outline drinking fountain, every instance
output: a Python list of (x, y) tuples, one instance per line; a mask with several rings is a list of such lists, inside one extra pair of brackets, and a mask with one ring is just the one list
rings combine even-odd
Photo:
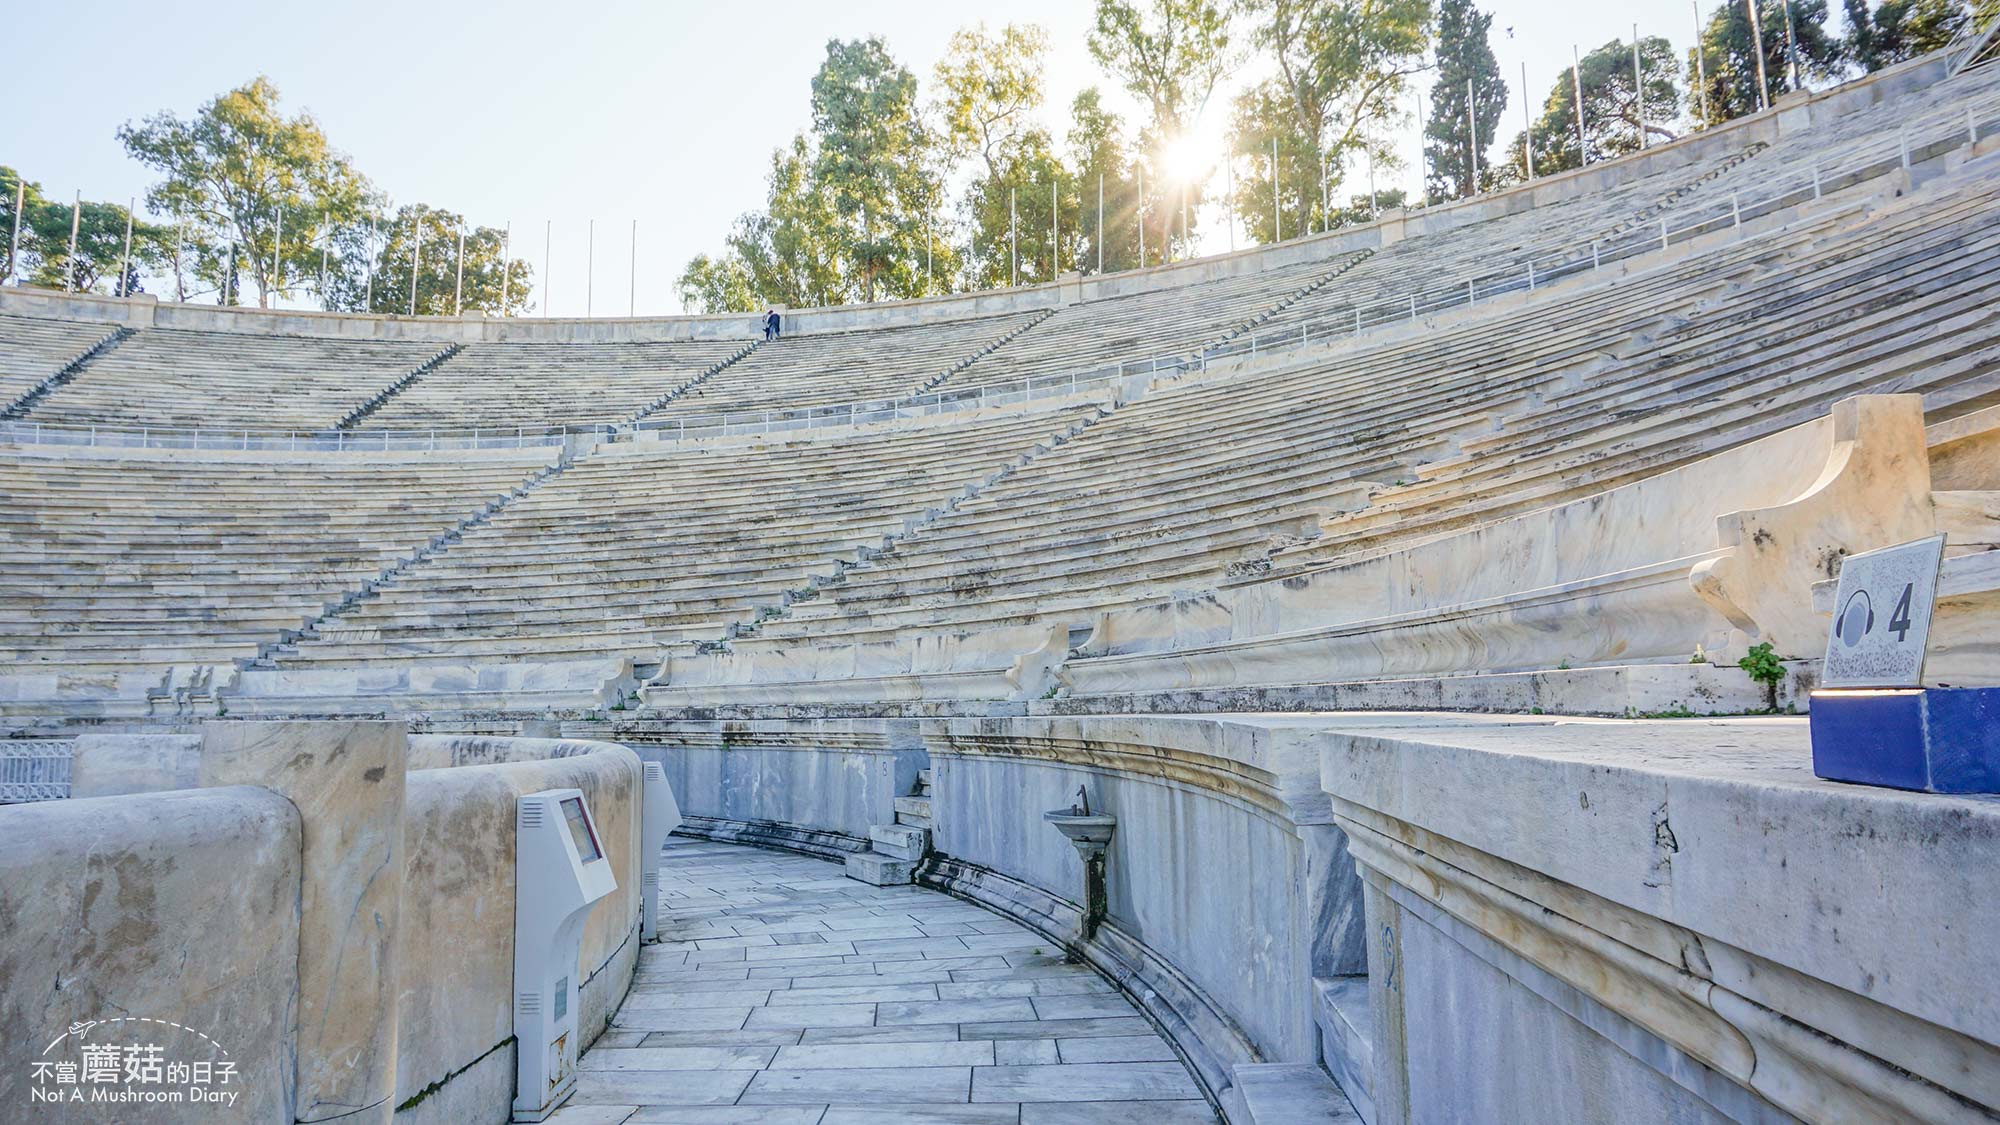
[(1068, 808), (1046, 811), (1043, 818), (1064, 835), (1075, 848), (1083, 862), (1085, 879), (1084, 910), (1079, 920), (1077, 940), (1078, 945), (1091, 941), (1108, 912), (1108, 897), (1106, 887), (1106, 850), (1115, 832), (1116, 816), (1091, 812), (1087, 792), (1083, 786), (1078, 787), (1078, 802)]

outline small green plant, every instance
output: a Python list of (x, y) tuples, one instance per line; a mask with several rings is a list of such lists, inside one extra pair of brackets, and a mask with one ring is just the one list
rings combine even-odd
[(1702, 646), (1698, 645), (1696, 649), (1689, 661), (1690, 664), (1705, 664), (1709, 663), (1705, 650)]
[(1570, 670), (1572, 666), (1571, 665), (1567, 658), (1563, 658), (1556, 667), (1556, 670)]
[(1772, 642), (1763, 642), (1750, 648), (1745, 656), (1738, 661), (1738, 666), (1755, 681), (1765, 686), (1767, 710), (1777, 711), (1777, 689), (1785, 674), (1782, 660), (1776, 656)]

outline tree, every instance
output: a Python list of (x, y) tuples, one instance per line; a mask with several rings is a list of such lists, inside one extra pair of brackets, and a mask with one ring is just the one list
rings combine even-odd
[(917, 79), (891, 58), (879, 36), (863, 40), (828, 42), (826, 59), (812, 82), (812, 115), (818, 148), (813, 178), (830, 201), (839, 222), (837, 242), (849, 281), (862, 300), (919, 295), (922, 291), (927, 232), (936, 231), (943, 199), (942, 149), (934, 145), (917, 112)]
[[(79, 203), (46, 199), (37, 183), (27, 182), (20, 224), (20, 259), (5, 261), (0, 276), (12, 274), (25, 283), (46, 288), (123, 295), (141, 291), (139, 275), (157, 266), (170, 241), (171, 232), (132, 216), (125, 205), (84, 200)], [(16, 191), (24, 183), (17, 171), (0, 165), (0, 249), (0, 257), (12, 253)], [(129, 264), (126, 260), (127, 218), (132, 218)], [(69, 253), (73, 218), (76, 224), (76, 255)]]
[(1476, 194), (1494, 180), (1487, 156), (1507, 104), (1507, 88), (1487, 36), (1493, 14), (1481, 12), (1468, 0), (1443, 0), (1439, 3), (1436, 53), (1438, 77), (1432, 88), (1432, 114), (1425, 127), (1426, 193), (1435, 198), (1461, 198)]
[(1138, 268), (1138, 193), (1121, 118), (1103, 107), (1099, 91), (1091, 86), (1079, 93), (1071, 105), (1071, 128), (1067, 137), (1069, 162), (1081, 201), (1077, 268), (1084, 273), (1097, 273), (1100, 248), (1104, 273)]
[(739, 216), (725, 240), (726, 251), (700, 268), (692, 261), (678, 282), (686, 307), (709, 313), (752, 311), (772, 303), (798, 307), (828, 306), (848, 300), (847, 280), (842, 267), (840, 218), (813, 178), (817, 160), (810, 140), (801, 133), (785, 148), (773, 151), (765, 208)]
[[(25, 279), (33, 273), (39, 262), (39, 242), (34, 219), (47, 202), (38, 183), (26, 182), (24, 187), (22, 175), (10, 167), (0, 165), (0, 241), (0, 275), (0, 279)], [(25, 190), (24, 204), (18, 216), (15, 209), (17, 193)], [(17, 223), (19, 232), (19, 250), (17, 259), (14, 242)]]
[(195, 240), (213, 245), (228, 241), (240, 247), (237, 260), (256, 286), (259, 307), (267, 307), (282, 278), (304, 276), (318, 270), (318, 248), (296, 233), (321, 227), (350, 225), (363, 214), (367, 199), (367, 183), (331, 145), (315, 120), (306, 113), (285, 119), (279, 111), (280, 92), (262, 76), (211, 100), (186, 121), (166, 112), (120, 128), (118, 135), (130, 155), (166, 177), (147, 194), (149, 208), (186, 222)]
[(756, 279), (741, 257), (726, 253), (718, 258), (701, 253), (691, 259), (675, 283), (683, 309), (708, 314), (757, 311), (760, 307)]
[[(351, 264), (331, 275), (321, 301), (329, 309), (408, 315), (411, 311), (411, 287), (414, 280), (417, 315), (452, 316), (460, 310), (507, 316), (519, 315), (529, 309), (533, 285), (531, 268), (522, 260), (502, 261), (503, 232), (497, 228), (464, 226), (464, 217), (447, 209), (407, 204), (379, 222), (379, 247), (374, 255), (372, 284), (365, 271), (367, 252), (360, 244), (348, 245), (341, 260)], [(458, 237), (465, 232), (461, 306)], [(367, 237), (365, 224), (359, 228), (361, 240)], [(503, 306), (503, 269), (507, 271)], [(312, 261), (317, 272), (317, 250)]]
[[(1584, 127), (1590, 161), (1608, 159), (1640, 149), (1639, 99), (1635, 95), (1632, 45), (1615, 39), (1591, 51), (1580, 60)], [(1575, 93), (1576, 79), (1568, 68), (1555, 81), (1531, 130), (1535, 170), (1538, 175), (1580, 167), (1585, 161), (1578, 145)], [(1644, 75), (1644, 130), (1655, 143), (1677, 136), (1665, 122), (1676, 120), (1680, 111), (1680, 61), (1667, 39), (1658, 36), (1641, 38), (1640, 60)], [(1510, 146), (1511, 176), (1524, 176), (1519, 135)]]
[[(1745, 2), (1737, 0), (1719, 6), (1703, 29), (1700, 48), (1706, 77), (1707, 124), (1715, 124), (1759, 110), (1757, 53)], [(1790, 32), (1795, 35), (1801, 78), (1805, 82), (1834, 80), (1840, 77), (1844, 44), (1824, 27), (1828, 10), (1826, 0), (1798, 0), (1790, 6)], [(1790, 80), (1787, 12), (1784, 0), (1761, 0), (1758, 6), (1764, 72), (1769, 98), (1773, 101), (1794, 88)], [(1704, 101), (1698, 92), (1693, 100), (1698, 117)]]
[(936, 71), (937, 115), (953, 160), (979, 156), (989, 179), (999, 175), (1001, 155), (1017, 142), (1044, 101), (1044, 71), (1048, 40), (1047, 31), (1038, 25), (1007, 25), (998, 36), (989, 36), (983, 25), (955, 33)]
[(1842, 49), (1847, 59), (1868, 73), (1946, 46), (1971, 17), (1971, 12), (1956, 0), (1883, 0), (1871, 14), (1866, 0), (1845, 0), (1844, 8), (1849, 29)]
[[(1002, 154), (999, 175), (975, 181), (967, 191), (967, 209), (975, 236), (965, 258), (970, 280), (976, 288), (1049, 281), (1065, 270), (1078, 268), (1084, 245), (1082, 183), (1064, 166), (1047, 134), (1036, 128), (1025, 133)], [(1060, 254), (1060, 263), (1052, 256), (1052, 234)]]
[[(1410, 76), (1418, 72), (1431, 28), (1428, 0), (1246, 0), (1245, 13), (1253, 20), (1252, 41), (1273, 63), (1276, 76), (1238, 96), (1230, 145), (1250, 169), (1238, 188), (1235, 208), (1255, 239), (1269, 242), (1274, 236), (1273, 193), (1288, 211), (1282, 229), (1295, 233), (1330, 222), (1326, 212), (1348, 170), (1370, 160), (1387, 164), (1395, 159), (1383, 136), (1385, 127), (1403, 120), (1400, 107)], [(1274, 170), (1271, 156), (1274, 139), (1279, 153)]]
[[(1186, 186), (1190, 209), (1199, 202), (1199, 184), (1168, 183), (1168, 149), (1183, 142), (1218, 84), (1235, 66), (1227, 8), (1210, 0), (1151, 0), (1143, 13), (1135, 0), (1097, 0), (1094, 25), (1087, 40), (1091, 56), (1149, 110), (1150, 118), (1141, 130), (1140, 146), (1145, 155), (1147, 197), (1145, 211), (1159, 218), (1159, 245), (1163, 254), (1168, 253), (1178, 212), (1178, 189)], [(1185, 168), (1174, 172), (1185, 177)]]

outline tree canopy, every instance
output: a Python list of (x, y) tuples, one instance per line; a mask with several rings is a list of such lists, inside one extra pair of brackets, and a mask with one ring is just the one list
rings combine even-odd
[(1440, 0), (1437, 13), (1436, 78), (1431, 94), (1432, 115), (1424, 127), (1427, 193), (1435, 198), (1450, 199), (1471, 196), (1496, 180), (1486, 156), (1496, 135), (1508, 102), (1507, 84), (1501, 76), (1488, 36), (1493, 14), (1479, 11), (1469, 0)]

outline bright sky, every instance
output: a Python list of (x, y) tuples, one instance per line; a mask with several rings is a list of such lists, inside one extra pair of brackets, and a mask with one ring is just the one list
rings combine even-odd
[[(339, 148), (395, 202), (423, 202), (463, 211), (473, 223), (512, 226), (514, 251), (542, 276), (545, 224), (552, 220), (552, 313), (584, 314), (588, 220), (596, 220), (590, 308), (598, 316), (679, 312), (671, 282), (690, 255), (717, 248), (733, 217), (762, 203), (769, 152), (809, 122), (809, 83), (829, 39), (879, 34), (925, 85), (953, 30), (974, 22), (1039, 22), (1051, 35), (1049, 123), (1061, 134), (1073, 94), (1092, 83), (1113, 91), (1087, 53), (1090, 0), (1022, 0), (982, 5), (890, 0), (795, 0), (758, 4), (506, 0), (240, 5), (215, 18), (131, 0), (40, 6), (11, 20), (26, 39), (45, 44), (89, 42), (90, 79), (79, 80), (73, 51), (12, 51), (9, 86), (49, 93), (0, 118), (0, 156), (57, 199), (73, 193), (115, 201), (144, 192), (152, 175), (124, 155), (114, 136), (118, 125), (164, 109), (187, 117), (206, 99), (262, 71), (284, 92), (286, 110), (310, 109)], [(1493, 0), (1493, 43), (1505, 77), (1518, 88), (1522, 63), (1538, 103), (1573, 50), (1631, 36), (1633, 22), (1685, 49), (1693, 39), (1694, 13), (1688, 1)], [(1201, 132), (1218, 149), (1229, 112), (1226, 92), (1210, 105)], [(1517, 88), (1500, 135), (1503, 144), (1522, 127)], [(1210, 222), (1204, 249), (1226, 249), (1227, 229)], [(633, 219), (638, 219), (638, 282), (631, 293)], [(1416, 153), (1416, 126), (1400, 130), (1406, 160)], [(1136, 132), (1137, 107), (1120, 93), (1114, 96)], [(1414, 168), (1381, 182), (1415, 185)]]

